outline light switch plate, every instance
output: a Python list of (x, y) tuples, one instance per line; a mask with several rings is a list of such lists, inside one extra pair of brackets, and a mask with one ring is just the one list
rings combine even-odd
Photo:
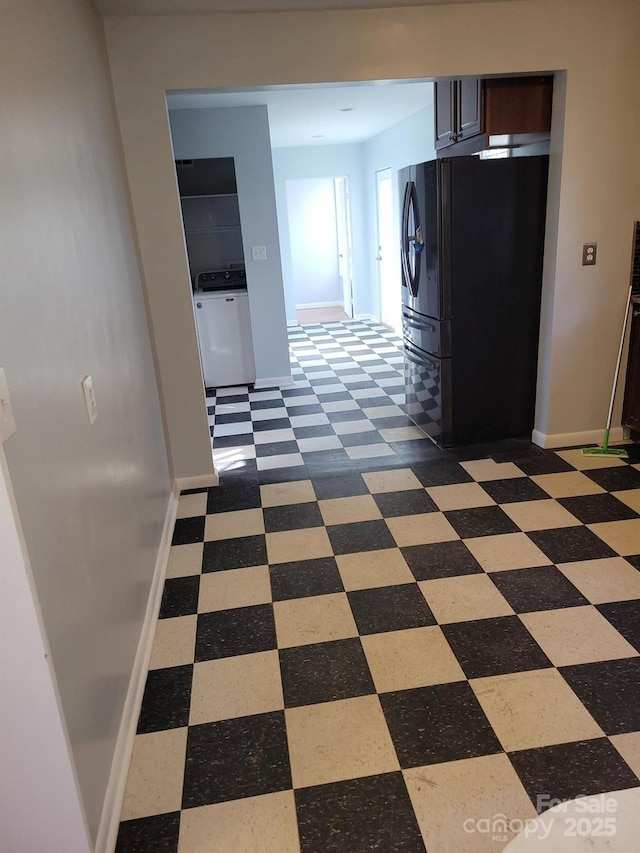
[(8, 438), (16, 432), (16, 426), (11, 401), (9, 395), (9, 391), (4, 368), (0, 368), (0, 443), (4, 443)]
[(252, 246), (252, 261), (267, 261), (267, 255), (266, 246)]

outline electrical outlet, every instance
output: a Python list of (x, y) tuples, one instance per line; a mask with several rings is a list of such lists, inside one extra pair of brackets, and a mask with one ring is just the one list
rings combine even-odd
[(585, 243), (583, 246), (582, 261), (582, 265), (596, 265), (597, 243)]
[(16, 430), (16, 426), (5, 373), (4, 369), (0, 367), (0, 444), (5, 442)]
[(252, 246), (252, 261), (267, 261), (267, 255), (266, 246)]
[(81, 383), (90, 424), (94, 424), (98, 416), (97, 405), (94, 393), (91, 375), (87, 375), (83, 379)]

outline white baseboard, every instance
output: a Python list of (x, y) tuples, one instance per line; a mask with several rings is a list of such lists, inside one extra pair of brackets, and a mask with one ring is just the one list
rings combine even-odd
[(295, 384), (291, 375), (275, 377), (269, 377), (261, 379), (257, 379), (254, 383), (254, 389), (258, 390), (262, 388), (277, 387), (293, 387)]
[[(549, 449), (567, 447), (579, 447), (602, 443), (604, 436), (604, 429), (599, 429), (579, 432), (555, 434), (546, 434), (537, 430), (533, 430), (532, 437), (532, 442), (542, 448)], [(622, 427), (616, 427), (611, 429), (609, 439), (610, 443), (620, 442), (624, 440), (624, 432)]]
[(326, 302), (320, 302), (297, 304), (295, 305), (296, 310), (306, 310), (329, 307), (343, 307), (344, 303), (341, 301), (330, 301)]
[(172, 490), (169, 499), (146, 610), (122, 715), (101, 817), (94, 853), (114, 853), (127, 777), (144, 690), (167, 567), (178, 504), (177, 496)]
[(353, 319), (357, 321), (364, 320), (373, 321), (378, 322), (378, 318), (376, 318), (373, 314), (369, 313), (356, 313)]
[(183, 491), (191, 489), (214, 487), (219, 485), (218, 475), (215, 469), (213, 474), (204, 475), (180, 478), (176, 478), (173, 483), (173, 492), (177, 497)]

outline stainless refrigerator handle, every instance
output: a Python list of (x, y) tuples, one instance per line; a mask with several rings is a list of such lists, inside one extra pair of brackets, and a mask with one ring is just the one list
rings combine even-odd
[(409, 198), (411, 182), (410, 181), (405, 184), (405, 193), (403, 201), (402, 217), (401, 248), (402, 275), (404, 285), (409, 287), (410, 279), (409, 268), (407, 256), (409, 240), (408, 231)]
[[(413, 180), (406, 183), (403, 205), (402, 226), (402, 257), (403, 281), (409, 288), (414, 299), (418, 295), (420, 272), (420, 262), (416, 263), (414, 275), (410, 271), (408, 258), (409, 246), (413, 241), (415, 253), (419, 255), (423, 251), (424, 243), (417, 205), (417, 196), (416, 185)], [(408, 232), (410, 207), (413, 207), (415, 234), (411, 237)]]
[(419, 321), (415, 321), (414, 319), (403, 313), (402, 317), (406, 324), (407, 325), (418, 330), (423, 330), (435, 333), (436, 329), (433, 325), (426, 323), (420, 323)]
[(426, 367), (430, 370), (437, 370), (438, 366), (435, 362), (420, 359), (416, 356), (413, 353), (405, 344), (405, 354), (410, 361), (417, 365), (421, 367)]

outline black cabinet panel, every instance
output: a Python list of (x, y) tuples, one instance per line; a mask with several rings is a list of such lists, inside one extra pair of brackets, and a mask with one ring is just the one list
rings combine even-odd
[(630, 428), (635, 432), (640, 432), (640, 304), (634, 303), (632, 307), (632, 321), (630, 337), (624, 401), (623, 408), (623, 425)]
[(180, 197), (201, 196), (207, 196), (237, 193), (234, 158), (207, 158), (176, 161), (176, 170)]

